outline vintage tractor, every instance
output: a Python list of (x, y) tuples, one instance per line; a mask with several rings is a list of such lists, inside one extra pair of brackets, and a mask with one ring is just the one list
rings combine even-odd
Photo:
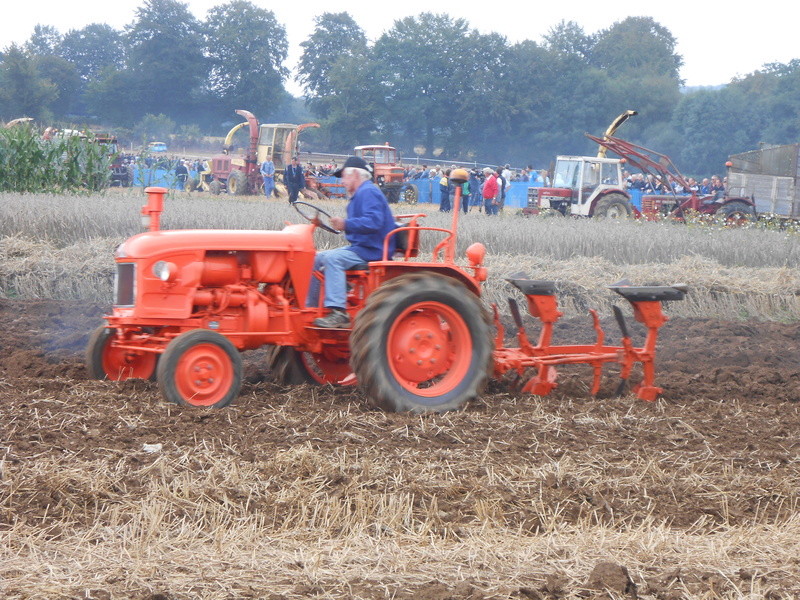
[(417, 191), (415, 187), (404, 183), (404, 169), (400, 165), (397, 150), (387, 143), (383, 145), (370, 145), (358, 146), (354, 148), (354, 155), (363, 159), (373, 167), (373, 181), (382, 191), (390, 203), (403, 202), (414, 205), (417, 201)]
[[(149, 230), (128, 239), (115, 250), (116, 270), (113, 311), (91, 336), (86, 357), (91, 375), (102, 379), (155, 378), (164, 398), (181, 405), (222, 408), (238, 395), (242, 378), (241, 351), (268, 346), (268, 365), (274, 377), (285, 383), (360, 385), (371, 402), (389, 411), (442, 411), (456, 409), (480, 395), (490, 375), (512, 374), (524, 391), (544, 395), (556, 387), (557, 365), (583, 363), (593, 366), (596, 393), (604, 363), (619, 364), (621, 383), (627, 381), (635, 364), (642, 364), (642, 378), (635, 391), (641, 399), (652, 400), (661, 392), (654, 384), (655, 343), (659, 327), (667, 320), (661, 311), (661, 301), (682, 299), (684, 287), (632, 287), (622, 284), (613, 287), (633, 305), (635, 318), (648, 328), (644, 347), (634, 347), (620, 311), (616, 315), (623, 333), (621, 346), (607, 346), (595, 312), (596, 342), (575, 346), (551, 345), (552, 329), (559, 317), (554, 283), (515, 277), (510, 282), (526, 296), (529, 312), (543, 323), (538, 344), (529, 343), (515, 300), (509, 303), (518, 326), (519, 347), (504, 347), (504, 331), (495, 306), (495, 335), (491, 317), (479, 298), (488, 271), (483, 265), (485, 247), (475, 242), (466, 249), (466, 266), (456, 261), (456, 238), (461, 197), (459, 184), (450, 229), (421, 225), (424, 214), (396, 215), (398, 226), (386, 236), (382, 259), (349, 270), (347, 306), (353, 328), (339, 329), (316, 328), (312, 321), (325, 313), (323, 307), (305, 305), (311, 278), (322, 275), (312, 271), (315, 254), (314, 231), (319, 228), (336, 235), (325, 211), (300, 200), (294, 207), (310, 223), (290, 224), (280, 231), (242, 230), (161, 230), (159, 224), (166, 188), (147, 188), (148, 200), (140, 213)], [(420, 235), (441, 236), (427, 261), (418, 260)], [(458, 169), (450, 176), (457, 184), (467, 180), (468, 172)], [(389, 256), (390, 238), (396, 239), (396, 256)]]
[[(247, 120), (231, 128), (223, 144), (223, 154), (212, 157), (208, 170), (200, 173), (199, 178), (188, 180), (186, 189), (190, 191), (201, 189), (216, 195), (225, 191), (232, 195), (246, 195), (259, 193), (263, 186), (263, 180), (260, 174), (260, 165), (268, 155), (271, 156), (278, 176), (299, 149), (299, 133), (308, 128), (319, 128), (319, 123), (309, 123), (298, 125), (285, 123), (277, 124), (259, 124), (256, 118), (251, 112), (244, 110), (234, 111)], [(233, 140), (236, 133), (246, 127), (249, 133), (247, 150), (243, 156), (237, 158), (231, 154), (234, 148)]]
[[(553, 216), (571, 215), (604, 218), (626, 218), (635, 213), (622, 176), (621, 159), (610, 159), (606, 157), (606, 147), (599, 145), (596, 157), (578, 156), (558, 156), (551, 174), (552, 186), (532, 187), (528, 189), (528, 206), (523, 209), (523, 214), (543, 214)], [(635, 110), (626, 110), (614, 119), (604, 134), (604, 139), (610, 137), (629, 118), (638, 114)]]

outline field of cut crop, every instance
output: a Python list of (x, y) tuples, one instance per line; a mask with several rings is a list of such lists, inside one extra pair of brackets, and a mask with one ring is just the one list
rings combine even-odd
[[(556, 281), (565, 318), (556, 326), (556, 343), (589, 342), (595, 336), (585, 310), (597, 307), (610, 343), (620, 337), (609, 307), (619, 302), (604, 286), (623, 278), (642, 284), (688, 283), (691, 290), (686, 302), (667, 304), (657, 363), (657, 382), (665, 392), (655, 404), (614, 395), (611, 375), (596, 399), (589, 396), (590, 368), (563, 368), (558, 387), (548, 398), (520, 395), (502, 381), (491, 382), (481, 399), (458, 412), (439, 415), (391, 414), (375, 410), (357, 388), (281, 386), (271, 380), (260, 351), (245, 353), (246, 381), (240, 399), (224, 410), (187, 410), (163, 402), (153, 381), (105, 382), (90, 380), (82, 359), (88, 336), (110, 307), (114, 246), (140, 230), (138, 214), (144, 195), (116, 190), (104, 196), (0, 196), (0, 594), (3, 598), (180, 600), (187, 599), (543, 599), (550, 598), (741, 599), (800, 598), (800, 236), (792, 231), (762, 227), (740, 229), (664, 223), (616, 223), (469, 214), (462, 219), (459, 248), (479, 240), (488, 247), (486, 303), (497, 302), (507, 323), (506, 297), (517, 294), (503, 279), (516, 272)], [(167, 198), (165, 227), (278, 228), (299, 218), (286, 203), (256, 199), (209, 198), (195, 194)], [(445, 227), (451, 219), (426, 205), (395, 210), (431, 212), (425, 224)], [(338, 243), (334, 237), (318, 231), (320, 248)], [(344, 202), (323, 203), (326, 210), (343, 215)], [(439, 239), (425, 240), (428, 252)]]

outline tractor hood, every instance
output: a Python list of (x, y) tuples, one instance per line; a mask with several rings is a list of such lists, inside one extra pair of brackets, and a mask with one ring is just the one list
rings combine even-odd
[(282, 231), (266, 230), (162, 230), (138, 234), (128, 239), (118, 247), (115, 253), (116, 258), (148, 258), (182, 250), (229, 251), (261, 251), (268, 250), (314, 252), (313, 232), (314, 226), (309, 224), (287, 225)]

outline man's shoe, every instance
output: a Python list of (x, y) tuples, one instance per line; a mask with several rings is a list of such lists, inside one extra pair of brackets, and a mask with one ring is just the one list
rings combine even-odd
[(350, 319), (347, 312), (338, 308), (333, 308), (327, 316), (315, 319), (312, 326), (324, 328), (346, 328), (350, 326)]

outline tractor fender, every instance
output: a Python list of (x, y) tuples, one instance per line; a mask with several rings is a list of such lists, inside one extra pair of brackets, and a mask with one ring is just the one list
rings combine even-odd
[(461, 282), (472, 292), (477, 296), (481, 297), (481, 290), (480, 283), (468, 272), (458, 267), (448, 266), (432, 263), (427, 264), (416, 262), (394, 261), (381, 262), (377, 263), (370, 263), (371, 270), (379, 264), (383, 269), (384, 275), (382, 278), (381, 284), (400, 275), (411, 273), (428, 272), (455, 279)]

